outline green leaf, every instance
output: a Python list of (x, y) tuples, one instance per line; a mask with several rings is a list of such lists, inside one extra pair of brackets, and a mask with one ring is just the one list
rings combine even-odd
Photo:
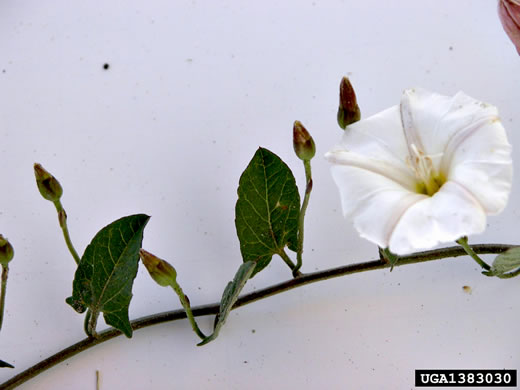
[(271, 260), (273, 255), (281, 253), (286, 245), (293, 251), (297, 251), (297, 243), (298, 221), (300, 210), (300, 197), (293, 174), (287, 165), (277, 156), (268, 150), (260, 147), (241, 176), (238, 189), (238, 198), (235, 210), (235, 223), (241, 251), (244, 262), (255, 261), (256, 265), (253, 275), (265, 268)]
[(511, 248), (496, 257), (492, 265), (490, 272), (494, 275), (500, 276), (505, 274), (510, 271), (517, 270), (520, 266), (520, 248)]
[(4, 361), (0, 360), (0, 368), (15, 368), (14, 366)]
[(147, 215), (139, 214), (122, 218), (105, 227), (98, 232), (86, 249), (77, 269), (73, 283), (73, 295), (66, 300), (77, 312), (82, 313), (88, 308), (94, 324), (102, 311), (106, 323), (118, 329), (128, 337), (132, 336), (132, 329), (129, 322), (128, 309), (132, 295), (132, 285), (137, 273), (139, 256), (143, 235), (143, 231), (149, 219)]
[(198, 346), (204, 345), (217, 338), (218, 335), (239, 295), (241, 291), (252, 274), (256, 265), (254, 261), (249, 261), (242, 264), (237, 271), (233, 280), (228, 283), (223, 293), (220, 305), (219, 313), (217, 315), (215, 319), (215, 324), (213, 334), (205, 338)]

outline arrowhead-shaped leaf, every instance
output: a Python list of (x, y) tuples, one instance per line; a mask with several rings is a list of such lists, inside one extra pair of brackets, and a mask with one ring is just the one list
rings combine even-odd
[(298, 222), (300, 210), (300, 198), (294, 177), (289, 167), (277, 156), (268, 150), (260, 147), (241, 176), (238, 189), (238, 198), (235, 210), (235, 223), (241, 251), (244, 262), (255, 261), (256, 265), (253, 275), (265, 268), (271, 260), (273, 255), (281, 252), (286, 245), (293, 251), (297, 251), (297, 240)]
[(143, 235), (143, 231), (149, 219), (146, 215), (140, 214), (125, 217), (115, 221), (98, 232), (86, 249), (77, 269), (73, 283), (73, 295), (66, 300), (75, 310), (81, 313), (88, 309), (96, 319), (102, 311), (106, 323), (122, 331), (127, 337), (131, 337), (132, 333), (128, 315), (128, 309), (132, 295), (132, 286), (137, 273), (139, 256)]
[(493, 275), (503, 275), (510, 271), (520, 268), (520, 248), (512, 248), (497, 256), (494, 261), (490, 270)]
[(14, 368), (14, 366), (4, 361), (0, 360), (0, 368)]
[(252, 274), (255, 268), (255, 262), (249, 261), (242, 264), (239, 268), (233, 280), (228, 283), (223, 293), (218, 314), (216, 318), (214, 330), (213, 334), (204, 339), (198, 346), (201, 346), (208, 343), (217, 337), (239, 295), (241, 291)]

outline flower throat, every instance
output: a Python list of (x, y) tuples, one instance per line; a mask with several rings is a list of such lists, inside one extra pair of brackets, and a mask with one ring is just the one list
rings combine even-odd
[(410, 154), (407, 159), (418, 180), (416, 187), (417, 192), (430, 196), (434, 195), (442, 186), (446, 182), (444, 175), (439, 174), (435, 171), (431, 157), (425, 154), (423, 150), (418, 148), (413, 142), (409, 147)]

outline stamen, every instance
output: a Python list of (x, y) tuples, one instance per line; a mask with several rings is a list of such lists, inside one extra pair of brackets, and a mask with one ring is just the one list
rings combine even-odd
[(417, 178), (424, 186), (427, 194), (431, 196), (439, 190), (440, 186), (436, 179), (436, 175), (431, 157), (427, 155), (414, 144), (410, 144), (409, 147), (410, 150), (413, 155), (408, 157), (412, 163), (412, 168)]
[(417, 130), (415, 125), (411, 107), (411, 101), (415, 93), (415, 90), (406, 90), (403, 94), (400, 106), (401, 121), (403, 128), (404, 134), (408, 147), (409, 155), (407, 159), (410, 163), (412, 169), (419, 182), (417, 191), (427, 194), (431, 196), (436, 193), (444, 182), (435, 171), (433, 164), (432, 158), (424, 152), (424, 149), (420, 135)]

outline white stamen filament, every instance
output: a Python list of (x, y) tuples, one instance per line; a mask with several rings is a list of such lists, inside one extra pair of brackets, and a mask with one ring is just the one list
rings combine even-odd
[(435, 179), (435, 172), (432, 161), (431, 157), (425, 154), (423, 150), (420, 149), (413, 143), (409, 145), (410, 154), (409, 159), (411, 162), (412, 168), (418, 180), (424, 184), (426, 189), (427, 194), (431, 196), (438, 191), (439, 187), (438, 183)]

